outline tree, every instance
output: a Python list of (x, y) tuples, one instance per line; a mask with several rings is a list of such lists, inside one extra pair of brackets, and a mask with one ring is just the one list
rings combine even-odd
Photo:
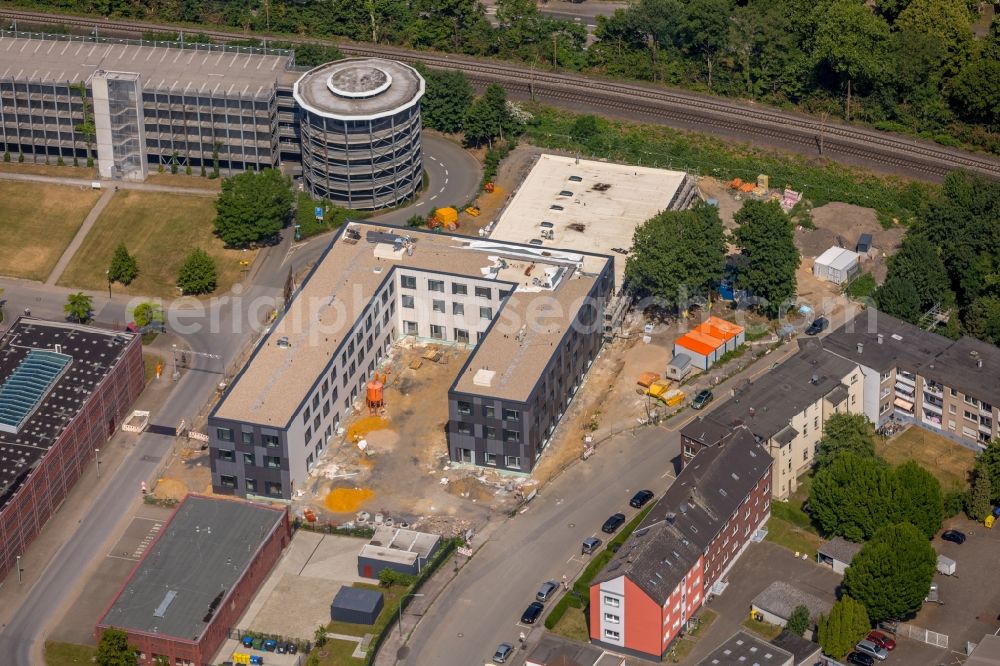
[(138, 327), (142, 328), (155, 321), (162, 321), (163, 317), (162, 310), (158, 304), (149, 302), (144, 302), (139, 304), (134, 308), (132, 316), (133, 320)]
[(465, 118), (473, 101), (473, 89), (464, 73), (457, 70), (428, 70), (422, 67), (421, 71), (425, 77), (426, 91), (421, 101), (422, 120), (426, 126), (447, 133), (455, 133), (462, 130)]
[(317, 647), (322, 647), (326, 644), (327, 640), (327, 629), (325, 625), (321, 625), (314, 631), (314, 642)]
[(923, 234), (906, 234), (898, 253), (889, 259), (889, 268), (887, 280), (894, 278), (900, 279), (911, 284), (915, 290), (919, 300), (921, 311), (940, 303), (948, 304), (954, 301), (954, 296), (951, 292), (948, 272), (934, 244)]
[(984, 472), (989, 475), (991, 491), (990, 498), (991, 502), (995, 502), (1000, 501), (1000, 439), (995, 439), (979, 455), (977, 461), (977, 466), (981, 465)]
[(838, 413), (831, 416), (825, 423), (823, 427), (823, 436), (819, 443), (814, 457), (815, 467), (819, 469), (828, 466), (841, 452), (850, 451), (861, 457), (873, 459), (876, 457), (875, 449), (874, 430), (872, 425), (863, 414)]
[(91, 315), (93, 303), (91, 297), (82, 292), (78, 292), (69, 295), (64, 306), (64, 311), (70, 320), (83, 323), (89, 320)]
[(844, 575), (844, 587), (848, 594), (865, 605), (870, 620), (874, 622), (907, 618), (919, 610), (929, 590), (931, 581), (936, 569), (937, 555), (924, 534), (916, 527), (908, 523), (900, 523), (886, 526), (877, 532), (869, 542), (865, 544), (854, 558)]
[(599, 127), (597, 118), (592, 115), (582, 115), (577, 117), (572, 126), (570, 132), (570, 136), (576, 141), (582, 143), (586, 143), (599, 133)]
[(790, 632), (795, 634), (801, 637), (810, 627), (810, 614), (808, 608), (804, 605), (799, 605), (795, 607), (787, 621), (785, 628)]
[(855, 644), (871, 630), (871, 624), (865, 606), (855, 599), (848, 595), (844, 595), (832, 606), (829, 617), (821, 615), (818, 624), (819, 641), (824, 653), (836, 659), (841, 659), (852, 650)]
[(990, 476), (985, 464), (980, 461), (976, 465), (972, 473), (971, 489), (967, 497), (965, 512), (970, 518), (977, 521), (982, 521), (991, 513), (991, 507), (992, 485)]
[(1000, 297), (994, 296), (984, 296), (974, 300), (966, 311), (964, 321), (964, 329), (966, 333), (976, 338), (995, 345), (1000, 344)]
[(216, 288), (217, 274), (215, 262), (203, 249), (196, 248), (187, 257), (179, 272), (177, 284), (183, 294), (199, 294), (210, 293)]
[(711, 283), (722, 278), (725, 259), (725, 246), (723, 226), (716, 207), (702, 204), (688, 211), (664, 211), (635, 229), (632, 250), (626, 261), (625, 282), (642, 297), (652, 297), (671, 307), (684, 307), (688, 298), (693, 295), (705, 296)]
[(735, 3), (730, 0), (697, 0), (687, 2), (677, 19), (678, 25), (677, 30), (680, 41), (686, 51), (700, 55), (706, 64), (707, 87), (712, 90), (713, 80), (713, 66), (718, 56), (728, 44), (730, 18), (733, 12)]
[(1000, 124), (1000, 60), (981, 56), (967, 63), (951, 82), (950, 95), (957, 112), (967, 119), (994, 125)]
[(762, 202), (749, 199), (733, 217), (738, 226), (734, 233), (735, 240), (747, 262), (746, 268), (739, 273), (737, 281), (739, 286), (746, 289), (754, 296), (766, 300), (765, 310), (773, 317), (789, 304), (796, 291), (796, 271), (800, 262), (800, 255), (794, 243), (793, 226), (777, 202)]
[(102, 634), (97, 648), (96, 661), (97, 666), (133, 666), (137, 664), (136, 647), (128, 643), (127, 634), (122, 630), (111, 627), (105, 630)]
[(897, 318), (914, 324), (923, 313), (919, 296), (913, 284), (898, 276), (891, 276), (875, 291), (875, 300), (879, 310)]
[(870, 537), (883, 526), (896, 521), (899, 512), (897, 483), (894, 475), (880, 459), (864, 457), (852, 451), (845, 451), (836, 456), (833, 461), (816, 472), (810, 491), (810, 512), (825, 534), (842, 536), (857, 543)]
[(940, 483), (935, 476), (915, 462), (911, 460), (896, 468), (894, 472), (899, 492), (900, 519), (913, 524), (930, 540), (939, 531), (944, 517), (944, 500)]
[(483, 95), (473, 102), (466, 115), (464, 127), (465, 141), (478, 147), (485, 142), (491, 147), (494, 139), (503, 139), (505, 130), (509, 134), (516, 129), (516, 122), (511, 116), (506, 104), (506, 95), (504, 90), (499, 84), (490, 84), (486, 89)]
[(124, 243), (119, 243), (114, 252), (108, 273), (109, 281), (117, 282), (124, 285), (128, 285), (137, 277), (139, 272), (137, 263), (134, 257), (128, 253), (127, 249)]
[(216, 232), (227, 245), (241, 247), (275, 236), (283, 227), (291, 211), (294, 199), (289, 178), (274, 169), (265, 169), (259, 172), (248, 171), (224, 180), (216, 204), (217, 215), (215, 221)]
[(962, 66), (968, 59), (974, 40), (970, 22), (970, 12), (965, 0), (911, 0), (906, 8), (900, 12), (895, 22), (897, 28), (928, 36), (940, 47), (944, 76), (951, 77), (958, 73)]

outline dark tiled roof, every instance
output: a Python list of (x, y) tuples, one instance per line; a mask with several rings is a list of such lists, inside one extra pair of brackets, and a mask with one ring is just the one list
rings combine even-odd
[(861, 545), (847, 540), (839, 536), (825, 543), (818, 549), (818, 553), (842, 562), (849, 564), (861, 548)]
[(626, 575), (648, 595), (662, 606), (682, 578), (705, 552), (708, 546), (760, 480), (769, 473), (772, 459), (746, 428), (739, 428), (725, 445), (703, 449), (686, 465), (677, 478), (614, 557), (595, 579), (595, 584)]
[(375, 611), (383, 601), (383, 597), (382, 592), (363, 588), (358, 588), (343, 586), (335, 596), (332, 606), (339, 609), (359, 611), (370, 613)]
[[(964, 337), (955, 342), (932, 363), (928, 365), (922, 373), (927, 378), (994, 405), (1000, 404), (1000, 348), (969, 337)], [(982, 360), (982, 368), (977, 362)]]
[(682, 429), (682, 434), (690, 439), (708, 446), (714, 446), (732, 433), (732, 428), (731, 428), (703, 415), (702, 415), (692, 421)]
[(755, 607), (787, 620), (797, 606), (804, 605), (809, 609), (811, 621), (815, 622), (821, 614), (829, 614), (832, 603), (803, 591), (784, 581), (775, 581), (753, 599), (751, 604)]
[[(744, 423), (762, 442), (772, 438), (788, 426), (791, 419), (808, 405), (827, 396), (833, 398), (846, 394), (841, 380), (857, 365), (835, 354), (827, 353), (817, 339), (801, 340), (799, 352), (754, 382), (744, 384), (734, 390), (734, 395), (706, 416), (703, 422), (696, 421), (683, 428), (682, 434), (693, 439), (692, 433), (699, 434), (702, 429), (709, 433), (706, 423), (713, 420), (717, 425), (715, 433)], [(710, 446), (715, 442), (707, 441)]]
[(819, 645), (807, 639), (793, 633), (787, 630), (783, 630), (778, 636), (771, 640), (771, 644), (792, 654), (794, 658), (794, 664), (797, 666), (813, 666), (818, 658), (821, 649)]
[(696, 666), (794, 666), (794, 657), (792, 653), (765, 641), (745, 631), (740, 630), (699, 662)]
[(595, 666), (600, 660), (604, 650), (592, 645), (572, 642), (549, 633), (544, 633), (541, 639), (528, 657), (530, 661), (548, 666), (556, 666), (560, 664), (568, 664), (576, 666)]

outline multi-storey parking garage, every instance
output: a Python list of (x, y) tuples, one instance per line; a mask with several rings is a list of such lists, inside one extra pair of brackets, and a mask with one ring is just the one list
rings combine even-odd
[(349, 59), (320, 66), (306, 73), (294, 85), (293, 96), (300, 110), (300, 138), (302, 158), (303, 183), (312, 194), (354, 208), (371, 209), (394, 205), (414, 195), (421, 182), (421, 119), (419, 102), (424, 92), (424, 80), (414, 69), (397, 62), (379, 59)]

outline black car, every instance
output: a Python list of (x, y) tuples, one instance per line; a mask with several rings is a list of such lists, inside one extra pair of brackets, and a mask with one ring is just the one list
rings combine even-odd
[(964, 533), (956, 530), (947, 530), (941, 534), (941, 540), (949, 541), (960, 545), (960, 544), (964, 543), (967, 537)]
[(692, 402), (692, 408), (697, 409), (701, 409), (703, 408), (714, 399), (714, 395), (711, 390), (703, 389), (696, 394)]
[(541, 614), (544, 608), (543, 604), (537, 601), (535, 601), (529, 605), (520, 618), (521, 623), (526, 624), (534, 624)]
[(851, 652), (847, 658), (847, 662), (856, 666), (873, 666), (876, 660), (870, 655), (860, 652)]
[(806, 330), (806, 334), (812, 336), (817, 335), (829, 327), (829, 320), (824, 317), (817, 317)]
[(607, 519), (601, 528), (603, 532), (610, 534), (614, 533), (619, 527), (624, 524), (626, 520), (626, 516), (620, 513), (616, 513)]
[(654, 497), (654, 493), (649, 490), (639, 490), (633, 497), (628, 504), (634, 508), (641, 508)]

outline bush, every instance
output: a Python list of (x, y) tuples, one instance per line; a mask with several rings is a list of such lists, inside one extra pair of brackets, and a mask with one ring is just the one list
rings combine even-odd
[(420, 215), (416, 214), (407, 219), (407, 226), (410, 227), (416, 228), (425, 226), (426, 222), (425, 218)]
[(11, 155), (9, 151), (5, 151), (3, 158), (3, 161), (8, 163), (11, 162)]
[(483, 184), (493, 181), (496, 176), (499, 164), (517, 145), (516, 140), (511, 140), (506, 142), (497, 144), (493, 147), (489, 148), (486, 154), (484, 167)]
[(867, 272), (858, 276), (844, 287), (844, 293), (851, 298), (857, 300), (872, 299), (877, 288), (877, 284), (872, 274)]
[(398, 585), (407, 587), (413, 584), (415, 576), (403, 573), (387, 568), (380, 570), (378, 577), (380, 585), (386, 587), (390, 587), (393, 585)]
[[(325, 200), (318, 201), (314, 199), (307, 193), (299, 193), (297, 197), (295, 217), (301, 238), (305, 239), (341, 227), (349, 218), (361, 218), (368, 217), (366, 213), (336, 206)], [(321, 221), (315, 217), (315, 207), (324, 207), (324, 217)]]

